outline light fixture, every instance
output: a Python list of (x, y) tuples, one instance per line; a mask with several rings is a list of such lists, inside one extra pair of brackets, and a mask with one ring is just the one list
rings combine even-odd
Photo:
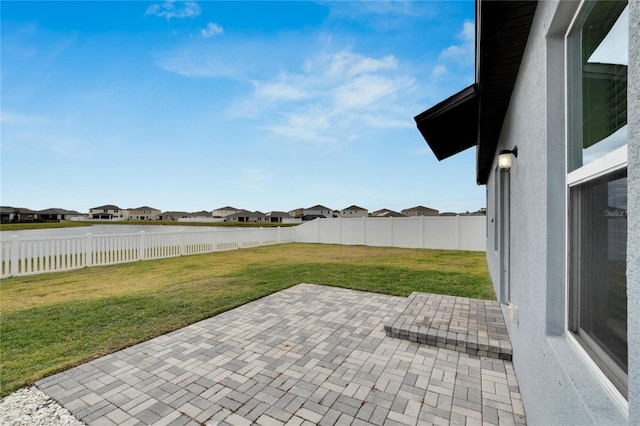
[(498, 163), (498, 167), (503, 171), (507, 171), (511, 168), (512, 160), (511, 156), (517, 157), (518, 150), (516, 145), (512, 150), (502, 150), (499, 152)]

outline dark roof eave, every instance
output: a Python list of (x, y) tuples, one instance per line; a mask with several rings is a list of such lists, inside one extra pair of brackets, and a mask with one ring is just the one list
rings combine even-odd
[[(493, 162), (501, 130), (527, 42), (529, 33), (537, 5), (537, 0), (526, 1), (514, 0), (477, 0), (476, 17), (477, 34), (476, 47), (476, 83), (415, 117), (419, 129), (439, 161), (477, 144), (476, 180), (478, 184), (486, 184)], [(468, 122), (467, 126), (459, 125)]]
[(419, 130), (438, 160), (442, 160), (474, 146), (477, 142), (478, 90), (477, 85), (473, 84), (418, 115), (414, 118)]
[(481, 93), (476, 168), (476, 180), (478, 184), (486, 184), (492, 167), (502, 127), (510, 101), (526, 46), (531, 26), (537, 6), (537, 0), (519, 1), (510, 0), (496, 1), (488, 1), (478, 0), (477, 19), (480, 26), (480, 41), (476, 61), (478, 84)]

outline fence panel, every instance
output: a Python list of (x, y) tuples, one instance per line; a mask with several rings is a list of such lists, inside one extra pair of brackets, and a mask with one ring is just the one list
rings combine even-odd
[(452, 216), (450, 217), (425, 217), (424, 221), (423, 234), (424, 241), (428, 241), (428, 248), (447, 250), (456, 250), (460, 249), (460, 216)]
[(339, 218), (329, 219), (317, 219), (295, 227), (295, 242), (335, 244), (351, 244), (407, 248), (416, 248), (485, 251), (486, 241), (486, 216), (444, 216), (431, 217), (425, 217), (343, 219)]
[(0, 256), (1, 262), (0, 277), (7, 277), (11, 275), (12, 265), (12, 246), (13, 248), (12, 240), (2, 240), (0, 243)]
[(223, 251), (239, 249), (240, 247), (240, 233), (235, 230), (229, 229), (224, 229), (216, 233), (215, 247), (215, 251)]
[(88, 234), (81, 236), (36, 238), (18, 237), (0, 239), (0, 278), (74, 269), (90, 266), (97, 266), (212, 252), (291, 242), (295, 240), (295, 231), (292, 227), (278, 228), (247, 228), (169, 231), (157, 233), (108, 234), (98, 235)]
[(380, 246), (410, 248), (428, 248), (484, 251), (486, 242), (486, 217), (418, 217), (407, 218), (317, 219), (295, 227), (277, 228), (244, 228), (205, 230), (183, 230), (174, 232), (96, 235), (89, 234), (82, 236), (38, 238), (15, 237), (0, 239), (0, 277), (5, 277), (67, 270), (95, 266), (229, 250), (292, 242)]
[(477, 217), (470, 217), (460, 223), (460, 250), (479, 251), (486, 251), (486, 217)]
[(393, 219), (393, 247), (410, 248), (424, 248), (423, 239), (423, 232), (421, 226), (423, 222), (421, 217), (401, 219), (403, 220)]
[(347, 218), (345, 219), (338, 219), (339, 230), (340, 234), (339, 238), (340, 244), (351, 245), (364, 245), (366, 233), (365, 226), (366, 218)]
[(317, 222), (318, 228), (317, 242), (325, 244), (341, 244), (340, 236), (341, 234), (340, 224), (339, 220), (316, 219), (315, 221)]
[(215, 232), (209, 231), (200, 232), (196, 231), (183, 231), (182, 236), (182, 255), (201, 254), (215, 251)]
[(391, 247), (393, 240), (393, 222), (392, 218), (368, 218), (365, 222), (365, 245), (383, 247)]

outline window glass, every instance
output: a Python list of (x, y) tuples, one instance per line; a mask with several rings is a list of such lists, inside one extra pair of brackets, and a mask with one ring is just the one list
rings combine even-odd
[(572, 137), (569, 153), (569, 171), (572, 171), (622, 146), (627, 143), (627, 79), (628, 57), (628, 6), (626, 1), (602, 1), (587, 3), (583, 17), (569, 37), (570, 61), (570, 73), (573, 80), (569, 87), (572, 110)]
[(626, 398), (628, 378), (626, 251), (627, 235), (627, 154), (608, 154), (627, 144), (628, 5), (626, 1), (586, 1), (573, 27), (567, 37), (568, 139), (567, 144), (569, 200), (569, 328), (592, 358)]
[[(623, 376), (627, 374), (627, 294), (626, 271), (627, 223), (627, 173), (624, 169), (619, 171), (571, 188), (572, 252), (579, 255), (579, 262), (576, 262), (572, 274), (576, 282), (576, 301), (579, 306), (574, 331), (587, 336), (587, 345), (596, 352), (602, 352), (605, 364), (604, 368), (614, 372), (618, 369)], [(625, 381), (624, 377), (618, 380)]]

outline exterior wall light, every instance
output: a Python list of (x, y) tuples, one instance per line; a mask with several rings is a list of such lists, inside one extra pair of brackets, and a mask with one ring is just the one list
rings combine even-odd
[(511, 156), (516, 157), (518, 152), (517, 146), (513, 146), (515, 147), (511, 150), (501, 150), (499, 153), (498, 162), (498, 166), (502, 171), (506, 171), (510, 170), (512, 164), (512, 160)]

